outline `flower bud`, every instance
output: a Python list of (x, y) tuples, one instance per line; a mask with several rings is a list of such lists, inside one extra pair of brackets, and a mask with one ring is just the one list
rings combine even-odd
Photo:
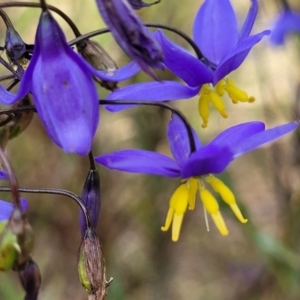
[[(88, 174), (82, 190), (81, 198), (86, 207), (89, 214), (91, 221), (92, 228), (96, 228), (98, 223), (100, 212), (101, 205), (100, 192), (100, 179), (98, 171), (95, 169), (91, 169)], [(85, 218), (82, 212), (80, 212), (80, 219), (82, 235), (86, 232), (86, 228), (87, 226)]]
[(39, 290), (41, 285), (41, 276), (39, 268), (37, 264), (30, 258), (23, 267), (19, 271), (19, 277), (23, 287), (26, 292), (25, 300), (36, 300), (38, 295)]
[[(109, 55), (96, 41), (87, 40), (86, 41), (78, 45), (78, 52), (82, 55), (84, 59), (88, 62), (97, 70), (101, 70), (109, 72), (114, 72), (118, 67), (114, 61)], [(94, 80), (95, 80), (103, 87), (109, 90), (115, 90), (117, 87), (117, 82), (113, 82), (102, 80), (94, 76)]]
[(141, 0), (128, 0), (128, 2), (129, 2), (133, 9), (138, 10), (144, 7), (149, 7), (153, 5), (157, 4), (161, 2), (160, 0), (150, 3), (146, 3)]
[(22, 39), (16, 30), (12, 27), (8, 28), (7, 27), (5, 42), (5, 47), (6, 53), (9, 59), (14, 63), (23, 56), (26, 51), (26, 46)]
[(86, 231), (79, 250), (78, 261), (78, 271), (80, 280), (84, 288), (92, 295), (97, 295), (96, 299), (100, 300), (104, 298), (107, 292), (106, 289), (110, 282), (106, 282), (105, 273), (105, 263), (100, 244), (99, 240), (96, 234), (92, 228), (88, 228)]

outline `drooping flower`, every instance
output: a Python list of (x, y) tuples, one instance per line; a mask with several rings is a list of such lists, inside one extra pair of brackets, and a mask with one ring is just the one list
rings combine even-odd
[[(246, 58), (252, 47), (258, 43), (265, 36), (271, 32), (267, 30), (254, 35), (250, 35), (258, 10), (257, 0), (252, 0), (252, 5), (241, 30), (239, 32), (235, 14), (229, 0), (206, 0), (203, 5), (199, 10), (194, 21), (193, 32), (195, 42), (203, 53), (205, 59), (199, 60), (179, 46), (167, 39), (161, 31), (156, 32), (154, 36), (161, 46), (165, 57), (164, 65), (184, 81), (187, 85), (171, 81), (154, 82), (130, 85), (120, 89), (110, 94), (107, 98), (109, 100), (141, 100), (161, 101), (187, 99), (196, 96), (200, 91), (199, 104), (199, 113), (203, 120), (203, 127), (207, 127), (210, 108), (211, 104), (220, 112), (223, 117), (227, 117), (225, 105), (221, 97), (226, 92), (234, 103), (240, 102), (253, 102), (254, 98), (249, 96), (237, 87), (232, 80), (225, 77), (231, 72), (238, 68)], [(131, 106), (107, 105), (108, 111), (118, 111)]]
[(94, 134), (98, 125), (99, 115), (97, 91), (92, 78), (93, 75), (108, 81), (120, 81), (128, 78), (137, 73), (140, 69), (136, 63), (132, 63), (111, 73), (95, 70), (68, 46), (64, 35), (60, 27), (48, 11), (43, 11), (40, 18), (35, 39), (34, 52), (29, 65), (23, 75), (18, 93), (15, 95), (7, 91), (4, 87), (0, 86), (0, 103), (5, 104), (11, 104), (22, 98), (31, 91), (37, 111), (48, 133), (54, 142), (68, 153), (72, 152), (81, 155), (86, 155), (90, 151)]
[(298, 127), (298, 122), (292, 122), (266, 130), (263, 122), (253, 122), (243, 123), (232, 127), (224, 131), (220, 134), (207, 145), (201, 146), (200, 141), (194, 133), (194, 138), (196, 146), (196, 151), (191, 154), (191, 150), (186, 128), (182, 122), (177, 116), (173, 115), (168, 126), (168, 138), (171, 151), (174, 157), (174, 160), (164, 155), (150, 151), (133, 149), (118, 151), (96, 157), (95, 160), (107, 168), (136, 173), (142, 173), (170, 177), (177, 177), (181, 178), (183, 182), (175, 191), (171, 197), (170, 202), (170, 206), (165, 225), (161, 228), (164, 231), (168, 230), (172, 222), (172, 240), (177, 241), (179, 237), (182, 221), (187, 208), (193, 210), (195, 206), (195, 200), (197, 191), (199, 191), (200, 197), (206, 210), (212, 217), (217, 227), (222, 235), (227, 235), (228, 231), (224, 221), (220, 213), (218, 204), (215, 198), (206, 186), (209, 184), (215, 192), (219, 193), (221, 197), (231, 208), (236, 216), (242, 223), (248, 222), (242, 215), (238, 207), (233, 192), (222, 181), (212, 175), (223, 172), (230, 163), (238, 157), (284, 135)]
[[(143, 70), (155, 79), (157, 79), (156, 75), (150, 68), (162, 68), (163, 55), (158, 43), (153, 39), (150, 32), (142, 23), (127, 0), (96, 0), (97, 5), (103, 19), (107, 25), (115, 39), (120, 46), (125, 52), (125, 53), (139, 64)], [(132, 4), (137, 2), (131, 1)]]
[(287, 8), (279, 15), (274, 23), (272, 31), (270, 38), (271, 42), (276, 45), (280, 45), (284, 43), (286, 36), (292, 33), (296, 33), (300, 34), (300, 13), (292, 10), (288, 8)]

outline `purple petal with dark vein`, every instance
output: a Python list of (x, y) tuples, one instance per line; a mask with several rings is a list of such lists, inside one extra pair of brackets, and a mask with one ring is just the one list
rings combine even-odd
[[(0, 201), (0, 221), (3, 221), (8, 220), (13, 210), (13, 205), (12, 203), (1, 200)], [(28, 203), (27, 202), (24, 198), (20, 198), (20, 202), (22, 211), (26, 211), (28, 207)]]
[[(167, 134), (170, 148), (175, 159), (180, 167), (183, 166), (186, 161), (190, 155), (191, 151), (190, 142), (187, 130), (185, 125), (182, 121), (176, 114), (172, 114), (171, 120), (169, 121)], [(193, 136), (197, 149), (201, 147), (200, 141), (195, 131), (193, 129)]]
[(7, 181), (9, 177), (7, 171), (4, 170), (0, 170), (0, 180), (3, 180)]
[(228, 165), (233, 159), (232, 154), (228, 148), (221, 148), (215, 145), (208, 145), (199, 149), (190, 156), (182, 168), (181, 174), (182, 178), (186, 179), (192, 177), (196, 177), (212, 173), (219, 173), (223, 172)]
[(214, 84), (215, 84), (220, 80), (222, 79), (231, 72), (239, 67), (245, 59), (254, 45), (255, 45), (266, 35), (270, 34), (270, 33), (269, 29), (258, 34), (250, 36), (249, 37), (244, 39), (233, 49), (222, 60), (216, 70), (214, 76)]
[(103, 19), (109, 28), (116, 41), (127, 54), (140, 65), (144, 71), (154, 78), (156, 78), (155, 74), (150, 68), (162, 68), (163, 55), (159, 46), (152, 37), (150, 32), (142, 23), (130, 5), (126, 0), (96, 0), (97, 5)]
[(258, 4), (257, 0), (251, 0), (252, 4), (249, 10), (245, 21), (241, 30), (239, 34), (239, 41), (249, 36), (253, 27), (255, 20), (257, 16), (258, 10)]
[(52, 139), (68, 153), (74, 152), (80, 155), (85, 155), (89, 153), (94, 135), (97, 127), (99, 118), (98, 99), (97, 92), (90, 73), (86, 66), (87, 65), (80, 56), (73, 51), (67, 44), (63, 33), (56, 22), (49, 13), (43, 12), (41, 16), (36, 38), (35, 49), (40, 52), (34, 65), (32, 84), (32, 91), (37, 111)]
[(299, 123), (295, 121), (282, 125), (278, 126), (274, 128), (263, 131), (255, 134), (251, 136), (247, 139), (234, 147), (231, 148), (235, 158), (255, 149), (266, 143), (270, 142), (277, 139), (286, 134), (298, 128), (299, 127)]
[(284, 43), (285, 38), (287, 34), (294, 32), (300, 32), (300, 13), (288, 10), (285, 10), (278, 18), (275, 22), (275, 23), (272, 30), (270, 38), (271, 42), (276, 45), (280, 45)]
[(213, 75), (210, 69), (203, 63), (198, 59), (190, 54), (186, 50), (167, 39), (161, 30), (159, 30), (152, 35), (158, 42), (161, 45), (165, 59), (164, 58), (164, 63), (170, 70), (184, 81), (191, 87), (196, 87), (205, 83), (212, 82)]
[(219, 148), (226, 147), (228, 148), (233, 147), (247, 139), (251, 136), (257, 133), (265, 130), (265, 124), (261, 122), (257, 121), (253, 122), (243, 123), (242, 124), (236, 125), (225, 130), (209, 143), (211, 145), (215, 145), (221, 147)]
[(180, 177), (180, 170), (176, 162), (170, 158), (161, 154), (149, 151), (143, 150), (133, 150), (125, 150), (117, 151), (112, 153), (99, 156), (95, 158), (95, 161), (101, 164), (110, 169), (115, 169), (121, 171), (136, 173), (140, 173), (156, 175), (170, 177)]
[[(148, 101), (163, 102), (161, 101), (175, 100), (188, 99), (198, 94), (200, 87), (192, 88), (176, 82), (170, 81), (163, 81), (161, 82), (153, 82), (137, 84), (133, 84), (119, 89), (115, 91), (108, 95), (107, 100), (125, 100), (129, 101), (131, 100)], [(119, 111), (136, 106), (137, 105), (115, 105), (106, 105), (105, 107), (108, 111), (113, 112)]]
[(206, 0), (199, 10), (196, 16), (193, 27), (193, 35), (195, 40), (205, 57), (210, 61), (216, 64), (218, 64), (227, 53), (237, 44), (238, 38), (238, 29), (236, 17), (230, 2), (229, 0)]

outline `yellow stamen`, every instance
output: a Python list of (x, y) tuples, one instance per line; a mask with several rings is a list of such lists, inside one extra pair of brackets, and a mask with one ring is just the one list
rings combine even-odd
[(208, 93), (208, 86), (206, 83), (202, 88), (200, 94), (199, 100), (198, 103), (198, 110), (201, 117), (203, 121), (202, 126), (204, 128), (206, 128), (208, 124), (208, 120), (210, 113), (209, 107), (210, 103), (209, 104), (210, 100)]
[(173, 219), (172, 230), (172, 239), (173, 241), (177, 241), (179, 237), (183, 218), (185, 213), (187, 209), (189, 196), (189, 190), (186, 184), (184, 183), (179, 186), (175, 191), (171, 197), (169, 205), (170, 207), (167, 216), (165, 224), (165, 226), (162, 226), (161, 229), (163, 231), (167, 231), (170, 227), (172, 221)]
[(235, 215), (241, 223), (246, 223), (249, 221), (243, 217), (236, 203), (236, 201), (235, 197), (233, 193), (229, 188), (229, 187), (224, 184), (221, 180), (217, 178), (212, 175), (209, 175), (206, 179), (206, 180), (212, 187), (216, 192), (220, 194), (221, 198), (230, 206)]
[(176, 242), (177, 241), (178, 241), (182, 224), (183, 219), (184, 215), (185, 214), (177, 215), (176, 212), (173, 219), (172, 228), (172, 241)]
[(216, 91), (219, 96), (223, 96), (225, 92), (225, 91), (224, 87), (226, 83), (224, 79), (223, 79), (219, 81), (216, 85), (215, 89)]
[(210, 91), (209, 94), (210, 101), (211, 101), (213, 105), (220, 113), (224, 118), (226, 118), (228, 117), (228, 113), (227, 115), (226, 110), (224, 102), (220, 96), (216, 92)]
[(219, 230), (220, 232), (223, 236), (227, 236), (228, 234), (229, 233), (225, 223), (222, 216), (220, 212), (216, 213), (218, 214), (213, 214), (211, 215), (216, 226)]
[(210, 213), (216, 226), (219, 230), (222, 235), (228, 235), (228, 230), (223, 219), (221, 214), (219, 210), (219, 206), (216, 200), (212, 194), (205, 188), (204, 187), (200, 187), (200, 196), (205, 208), (206, 209), (208, 213)]
[(195, 206), (196, 195), (198, 187), (198, 180), (194, 178), (190, 178), (187, 182), (189, 190), (189, 194), (188, 205), (189, 203), (188, 209), (190, 210), (194, 210)]
[(255, 99), (256, 98), (252, 97), (249, 98), (246, 92), (242, 91), (242, 90), (235, 86), (234, 82), (230, 79), (228, 77), (227, 82), (227, 83), (224, 87), (224, 88), (228, 93), (229, 97), (231, 98), (234, 103), (236, 103), (236, 101), (246, 102), (250, 102), (251, 103), (255, 101)]
[(165, 223), (165, 225), (161, 227), (162, 232), (163, 231), (167, 231), (169, 228), (171, 224), (174, 214), (174, 209), (173, 209), (170, 207), (168, 211)]

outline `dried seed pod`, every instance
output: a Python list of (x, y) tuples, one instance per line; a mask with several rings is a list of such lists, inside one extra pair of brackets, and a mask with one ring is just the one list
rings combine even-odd
[[(18, 136), (23, 132), (24, 132), (31, 122), (34, 114), (33, 111), (28, 111), (26, 112), (16, 113), (10, 116), (0, 115), (0, 145), (3, 150), (5, 148), (9, 140), (14, 138)], [(28, 94), (28, 95), (21, 99), (18, 103), (13, 105), (12, 108), (19, 108), (17, 107), (32, 105), (33, 101), (32, 100), (32, 96)]]
[(105, 275), (106, 270), (105, 267), (105, 263), (99, 240), (96, 234), (92, 228), (88, 228), (86, 231), (79, 250), (78, 261), (78, 271), (80, 280), (83, 286), (88, 292), (93, 299), (102, 300), (106, 296), (107, 292), (107, 288), (111, 280), (107, 283)]
[[(78, 45), (78, 52), (82, 55), (84, 59), (92, 65), (95, 69), (99, 70), (103, 70), (109, 72), (113, 72), (118, 68), (116, 64), (112, 58), (109, 55), (97, 42), (89, 40), (86, 40), (85, 42)], [(114, 90), (118, 87), (116, 82), (105, 81), (95, 77), (93, 78), (103, 87), (109, 90)]]

